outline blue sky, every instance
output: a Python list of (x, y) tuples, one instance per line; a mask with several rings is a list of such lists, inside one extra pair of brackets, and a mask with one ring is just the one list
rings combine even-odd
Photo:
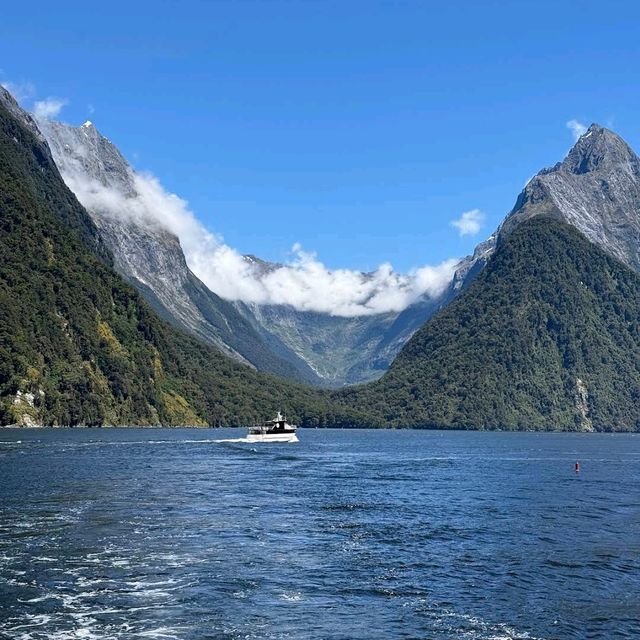
[[(401, 270), (468, 253), (507, 213), (525, 182), (541, 168), (559, 161), (573, 142), (568, 120), (613, 126), (636, 149), (640, 148), (640, 119), (636, 113), (640, 95), (640, 10), (634, 2), (561, 2), (187, 2), (109, 2), (94, 10), (88, 3), (11, 3), (4, 7), (0, 30), (0, 80), (32, 91), (29, 100), (58, 97), (69, 101), (60, 118), (77, 125), (90, 118), (138, 168), (153, 172), (168, 189), (187, 199), (200, 220), (238, 250), (281, 261), (296, 241), (331, 267), (370, 269), (387, 260)], [(461, 236), (451, 222), (474, 208), (485, 214), (479, 233)]]

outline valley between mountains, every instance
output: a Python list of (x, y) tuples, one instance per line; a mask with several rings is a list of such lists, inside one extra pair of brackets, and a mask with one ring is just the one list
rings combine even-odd
[[(562, 161), (531, 179), (496, 232), (453, 268), (446, 287), (425, 294), (400, 311), (346, 317), (280, 305), (230, 300), (207, 287), (190, 269), (177, 236), (149, 211), (137, 208), (144, 184), (116, 147), (90, 123), (77, 127), (32, 118), (0, 87), (0, 423), (22, 425), (244, 425), (281, 408), (303, 426), (639, 431), (640, 419), (640, 160), (619, 135), (593, 124)], [(245, 255), (247, 268), (267, 271), (278, 266)]]

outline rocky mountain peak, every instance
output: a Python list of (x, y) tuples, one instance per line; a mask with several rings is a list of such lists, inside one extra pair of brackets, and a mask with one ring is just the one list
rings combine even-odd
[(20, 108), (17, 102), (10, 92), (4, 86), (0, 85), (0, 103), (8, 110), (13, 114), (16, 110), (20, 109)]
[(586, 132), (581, 136), (563, 161), (538, 173), (526, 186), (519, 196), (513, 209), (500, 228), (499, 242), (523, 222), (535, 216), (547, 216), (574, 226), (592, 242), (634, 270), (640, 273), (640, 159), (617, 133), (593, 123)]
[(100, 133), (93, 123), (89, 121), (77, 127), (62, 122), (47, 120), (39, 120), (38, 124), (48, 141), (56, 163), (69, 185), (69, 178), (81, 176), (83, 180), (92, 179), (104, 186), (114, 188), (127, 197), (135, 197), (134, 173), (115, 145)]
[(612, 131), (594, 123), (589, 128), (577, 141), (565, 159), (555, 168), (579, 175), (597, 171), (625, 170), (640, 175), (640, 161), (633, 151), (620, 136)]

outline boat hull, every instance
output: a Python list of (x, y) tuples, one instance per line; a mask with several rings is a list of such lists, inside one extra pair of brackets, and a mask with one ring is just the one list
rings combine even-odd
[(297, 443), (299, 441), (295, 432), (291, 433), (280, 433), (248, 434), (245, 441), (252, 443), (266, 443), (270, 442), (275, 443)]

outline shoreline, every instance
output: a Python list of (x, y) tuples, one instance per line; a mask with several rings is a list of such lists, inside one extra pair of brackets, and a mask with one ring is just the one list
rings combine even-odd
[[(512, 429), (479, 429), (433, 426), (435, 427), (339, 427), (298, 427), (298, 430), (308, 431), (317, 430), (362, 431), (427, 431), (450, 432), (501, 433), (561, 434), (575, 434), (579, 435), (598, 434), (608, 434), (612, 435), (623, 434), (640, 434), (640, 431), (607, 429), (599, 430), (593, 429), (581, 431), (577, 430)], [(135, 429), (154, 430), (177, 430), (182, 429), (203, 430), (218, 430), (222, 429), (237, 430), (247, 430), (247, 426), (156, 425), (104, 425), (100, 426), (82, 425), (69, 426), (47, 425), (32, 425), (28, 426), (12, 424), (13, 425), (0, 425), (0, 432), (4, 430), (22, 431), (58, 430), (62, 431), (77, 430), (131, 430)]]

